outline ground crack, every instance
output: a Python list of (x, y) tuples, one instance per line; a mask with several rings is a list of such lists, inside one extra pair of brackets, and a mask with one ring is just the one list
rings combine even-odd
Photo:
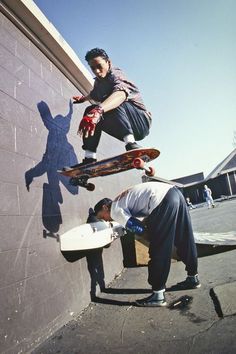
[(223, 318), (224, 317), (221, 307), (219, 300), (216, 294), (215, 293), (213, 288), (211, 288), (209, 293), (212, 299), (215, 309), (216, 312), (219, 318)]

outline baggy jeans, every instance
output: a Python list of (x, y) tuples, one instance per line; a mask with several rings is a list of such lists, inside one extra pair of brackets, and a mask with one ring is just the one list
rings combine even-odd
[(160, 205), (156, 207), (146, 219), (150, 241), (149, 253), (150, 259), (148, 266), (148, 281), (153, 290), (160, 290), (165, 289), (166, 283), (170, 270), (171, 258), (173, 246), (176, 247), (178, 256), (183, 262), (188, 275), (193, 275), (197, 274), (197, 269), (198, 265), (196, 245), (195, 245), (191, 221), (188, 207), (182, 194), (176, 187), (172, 187), (168, 192), (162, 201)]
[[(103, 118), (97, 125), (93, 136), (89, 136), (88, 138), (83, 137), (83, 144), (82, 149), (96, 152), (100, 139), (102, 131), (103, 131), (123, 142), (124, 137), (130, 134), (134, 135), (135, 140), (141, 140), (149, 134), (150, 123), (146, 112), (136, 107), (131, 103), (126, 101), (116, 108), (103, 114)], [(86, 108), (84, 115), (91, 109), (94, 105)]]

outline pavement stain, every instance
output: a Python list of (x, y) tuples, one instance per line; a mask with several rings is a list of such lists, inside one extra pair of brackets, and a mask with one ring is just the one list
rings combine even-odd
[(189, 311), (188, 311), (183, 314), (183, 315), (187, 316), (190, 321), (194, 323), (199, 324), (203, 322), (206, 322), (207, 320), (198, 316), (195, 314)]
[(207, 320), (198, 316), (194, 313), (189, 311), (191, 309), (191, 305), (193, 301), (193, 297), (192, 296), (184, 295), (174, 301), (169, 305), (169, 309), (171, 310), (175, 310), (179, 311), (180, 315), (187, 317), (191, 322), (198, 324), (204, 322), (208, 321)]

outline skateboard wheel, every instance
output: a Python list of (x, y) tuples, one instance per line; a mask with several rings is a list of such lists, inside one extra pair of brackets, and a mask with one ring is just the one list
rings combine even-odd
[(145, 171), (145, 174), (150, 177), (154, 176), (155, 174), (155, 169), (153, 167), (149, 167), (149, 171)]
[(135, 158), (132, 163), (133, 167), (139, 169), (140, 169), (144, 168), (145, 162), (140, 158)]
[(94, 191), (95, 189), (95, 185), (91, 183), (88, 183), (87, 187), (85, 188), (89, 191)]

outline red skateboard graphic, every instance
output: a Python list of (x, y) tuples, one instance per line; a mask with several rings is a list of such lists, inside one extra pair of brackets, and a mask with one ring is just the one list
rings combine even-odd
[(92, 191), (95, 189), (95, 185), (92, 183), (88, 183), (88, 179), (92, 178), (97, 177), (105, 176), (122, 172), (135, 168), (144, 170), (148, 176), (154, 176), (155, 172), (154, 168), (147, 166), (147, 163), (153, 160), (159, 156), (160, 152), (159, 150), (152, 148), (142, 148), (140, 149), (131, 150), (122, 154), (102, 160), (84, 165), (78, 165), (62, 168), (64, 169), (57, 171), (62, 175), (70, 177), (70, 184), (75, 186), (77, 185), (85, 188), (90, 191)]

